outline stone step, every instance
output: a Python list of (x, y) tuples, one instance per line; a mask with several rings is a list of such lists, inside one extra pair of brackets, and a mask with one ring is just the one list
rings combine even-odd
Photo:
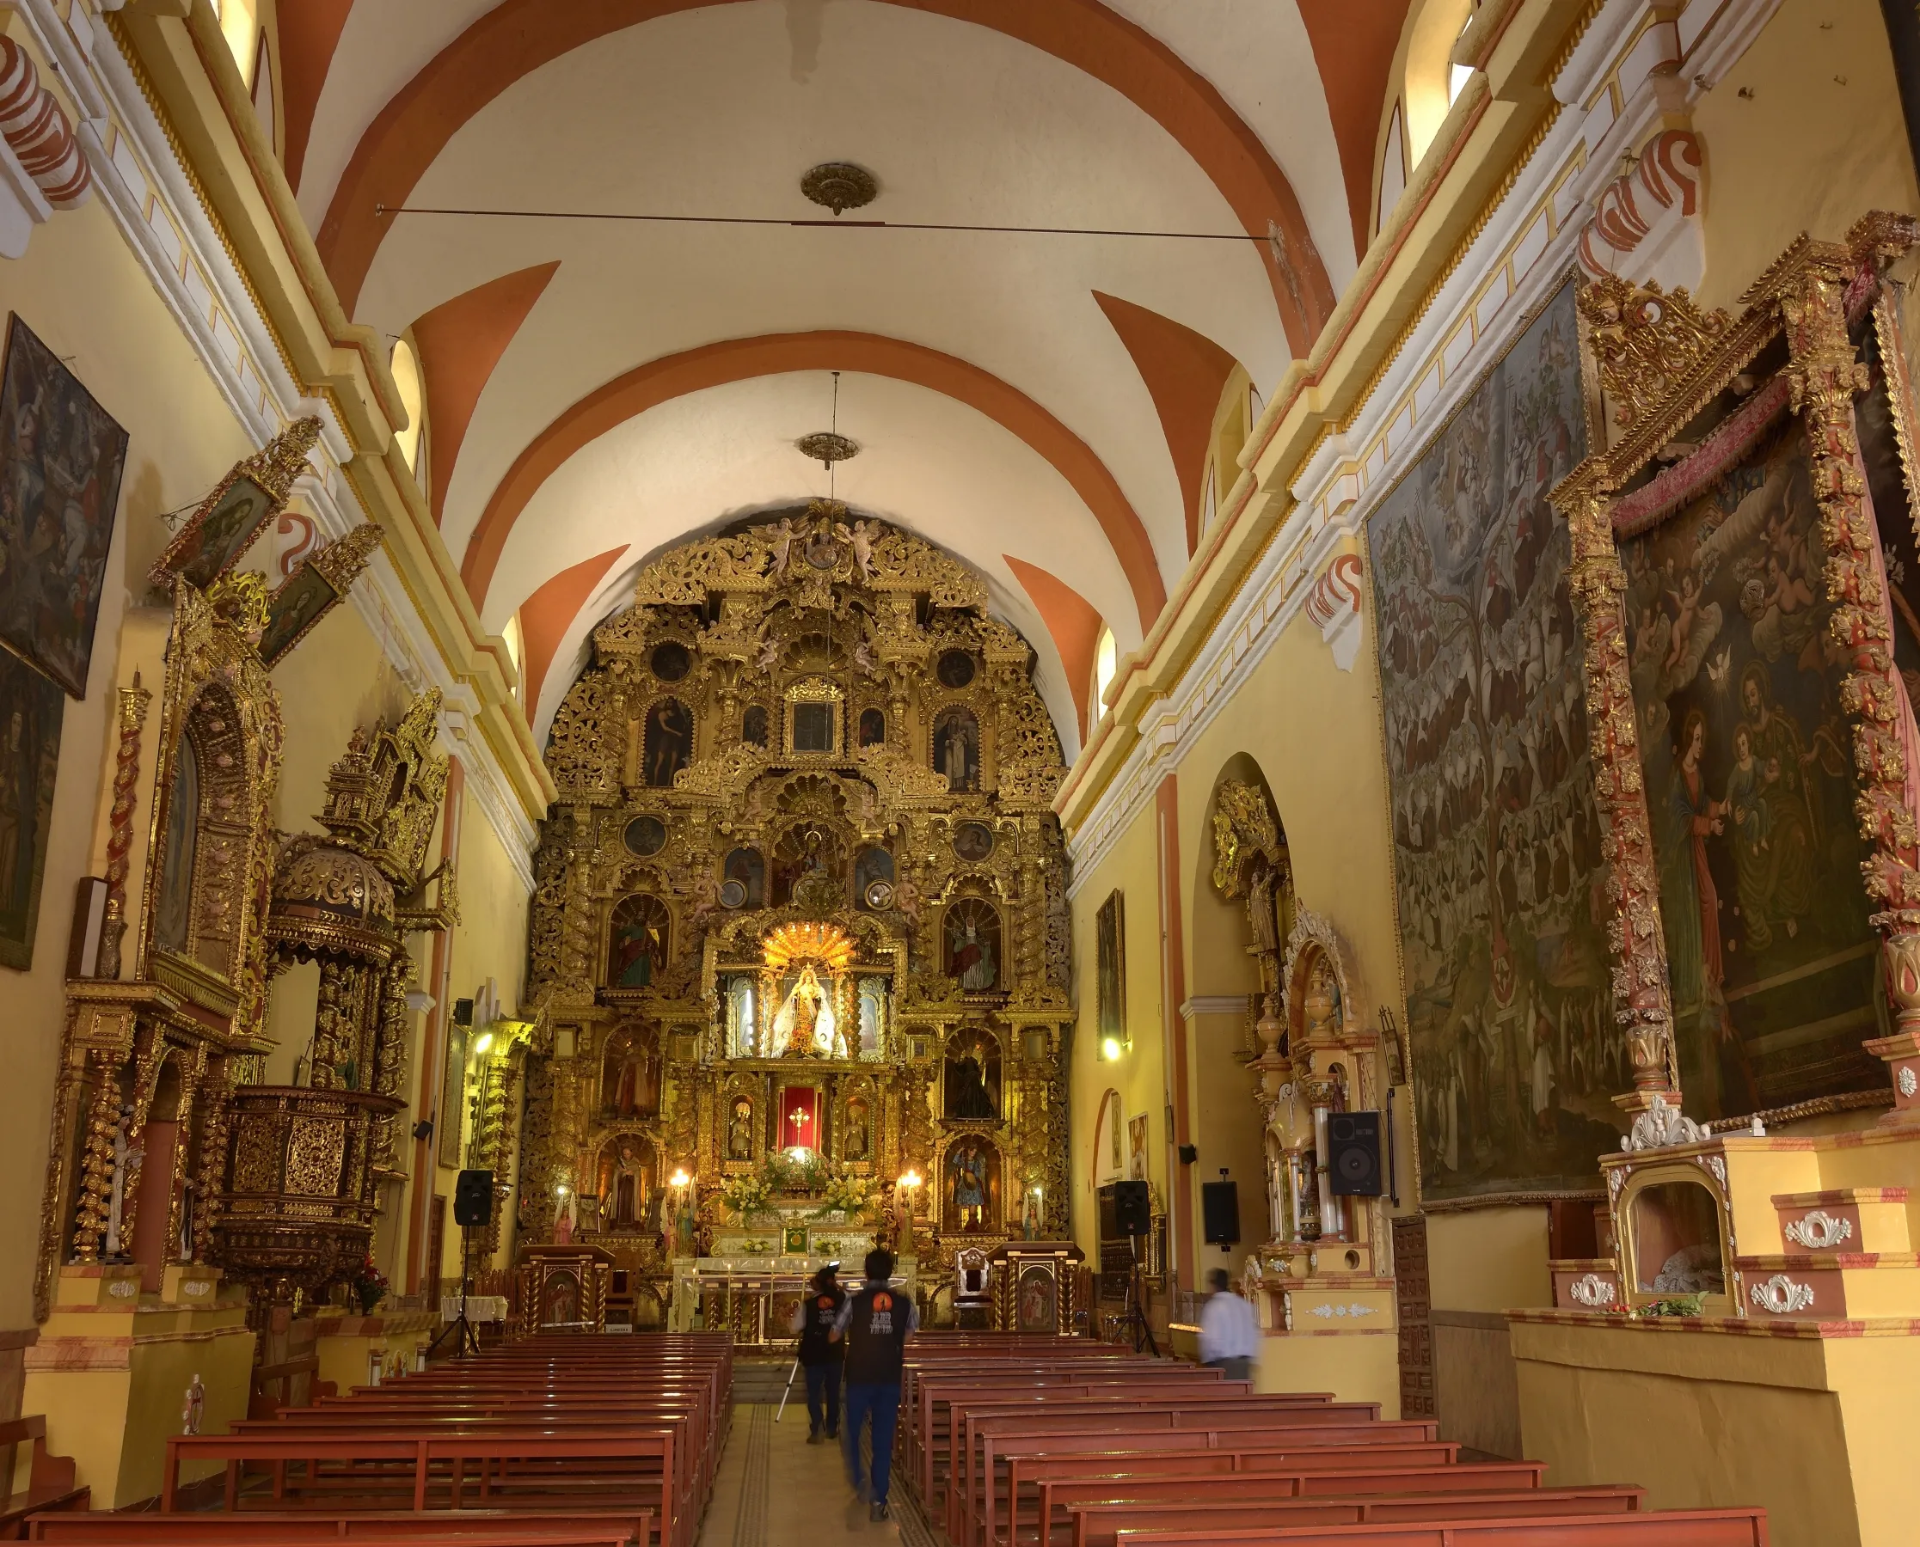
[(1818, 1191), (1773, 1194), (1771, 1200), (1778, 1217), (1783, 1245), (1790, 1251), (1873, 1253), (1904, 1253), (1912, 1250), (1909, 1213), (1909, 1189), (1902, 1187), (1854, 1187)]

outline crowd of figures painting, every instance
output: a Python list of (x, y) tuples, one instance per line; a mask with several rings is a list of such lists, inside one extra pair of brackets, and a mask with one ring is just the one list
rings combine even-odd
[[(1572, 288), (1551, 299), (1369, 520), (1396, 863), (1424, 1190), (1431, 1199), (1591, 1187), (1597, 1154), (1616, 1145), (1621, 1120), (1611, 1098), (1631, 1085), (1627, 1048), (1611, 1013), (1602, 838), (1587, 747), (1583, 640), (1568, 592), (1569, 537), (1547, 496), (1588, 451), (1588, 424), (1579, 372)], [(1872, 1085), (1877, 1077), (1859, 1042), (1882, 1029), (1850, 752), (1820, 577), (1818, 517), (1799, 423), (1788, 417), (1727, 448), (1716, 473), (1677, 507), (1617, 535), (1625, 577), (1629, 658), (1687, 1111), (1699, 1119), (1735, 1116)], [(1898, 477), (1879, 477), (1883, 504), (1900, 503), (1888, 570), (1898, 614), (1911, 539)], [(1892, 461), (1870, 397), (1861, 414), (1869, 466)], [(1920, 623), (1907, 616), (1901, 648), (1920, 672)]]

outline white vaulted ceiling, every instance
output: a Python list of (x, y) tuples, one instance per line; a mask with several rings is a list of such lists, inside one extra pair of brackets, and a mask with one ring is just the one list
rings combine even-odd
[[(296, 192), (351, 316), (394, 338), (441, 309), (422, 353), (431, 405), (451, 393), (465, 424), (428, 417), (428, 470), (443, 535), (490, 629), (519, 614), (557, 650), (534, 716), (541, 733), (592, 624), (621, 604), (635, 564), (686, 534), (825, 491), (825, 474), (791, 443), (828, 423), (832, 368), (843, 369), (839, 425), (864, 451), (839, 471), (839, 497), (944, 544), (987, 574), (998, 608), (1040, 651), (1040, 679), (1072, 748), (1076, 654), (1049, 599), (1031, 593), (1008, 559), (1045, 571), (1081, 597), (1130, 649), (1188, 562), (1189, 517), (1167, 417), (1184, 359), (1237, 363), (1269, 391), (1355, 269), (1353, 171), (1373, 136), (1407, 0), (638, 0), (437, 0), (431, 5), (322, 0), (306, 24), (281, 26), (300, 124)], [(853, 160), (880, 180), (874, 220), (1264, 234), (1269, 217), (1285, 232), (1290, 273), (1272, 268), (1266, 242), (736, 226), (383, 213), (377, 206), (821, 218), (797, 186), (809, 166)], [(585, 592), (555, 579), (612, 554)], [(1124, 340), (1114, 305), (1154, 315)], [(488, 286), (536, 270), (508, 306)]]

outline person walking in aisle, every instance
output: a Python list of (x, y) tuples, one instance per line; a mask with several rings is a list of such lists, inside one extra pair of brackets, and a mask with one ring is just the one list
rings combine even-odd
[(849, 1479), (857, 1494), (862, 1491), (860, 1442), (862, 1425), (871, 1417), (871, 1521), (887, 1520), (892, 1448), (897, 1421), (905, 1341), (918, 1326), (918, 1310), (911, 1297), (890, 1287), (895, 1257), (883, 1248), (869, 1252), (864, 1263), (865, 1284), (841, 1307), (830, 1336), (833, 1341), (846, 1340), (845, 1445)]
[(795, 1307), (791, 1329), (799, 1334), (798, 1361), (805, 1373), (807, 1410), (809, 1418), (809, 1445), (839, 1437), (841, 1375), (845, 1347), (833, 1338), (833, 1330), (848, 1296), (837, 1282), (837, 1264), (828, 1263), (816, 1274), (809, 1294)]
[(1199, 1356), (1202, 1364), (1221, 1369), (1228, 1380), (1251, 1380), (1260, 1345), (1260, 1336), (1253, 1307), (1233, 1291), (1227, 1271), (1215, 1268), (1207, 1275), (1211, 1293), (1202, 1308), (1198, 1335)]

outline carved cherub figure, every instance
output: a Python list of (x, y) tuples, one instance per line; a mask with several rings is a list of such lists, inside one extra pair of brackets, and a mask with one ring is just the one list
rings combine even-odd
[(864, 580), (872, 579), (871, 559), (874, 536), (874, 526), (866, 520), (857, 520), (850, 527), (844, 523), (835, 524), (834, 533), (837, 538), (851, 547), (855, 561)]
[(769, 540), (769, 546), (773, 560), (771, 575), (776, 579), (783, 575), (788, 565), (793, 544), (801, 535), (790, 518), (783, 518), (778, 524)]

